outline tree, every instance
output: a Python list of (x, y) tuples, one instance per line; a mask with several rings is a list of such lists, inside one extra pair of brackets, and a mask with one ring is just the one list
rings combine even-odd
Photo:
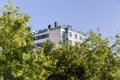
[(44, 53), (45, 51), (46, 55), (48, 54), (54, 49), (55, 43), (50, 41), (51, 40), (47, 40), (47, 41), (42, 43), (42, 47), (40, 48), (44, 48)]
[(27, 24), (30, 18), (27, 13), (19, 12), (19, 7), (15, 7), (13, 6), (9, 3), (9, 4), (5, 5), (1, 12), (3, 14), (1, 15), (0, 16), (0, 79), (3, 80), (119, 80), (120, 78), (120, 56), (118, 56), (120, 53), (120, 35), (118, 34), (116, 35), (114, 39), (115, 42), (110, 45), (110, 41), (109, 38), (107, 38), (103, 39), (101, 34), (90, 31), (89, 32), (84, 42), (83, 43), (79, 43), (74, 46), (73, 46), (68, 43), (67, 42), (65, 46), (63, 43), (59, 49), (54, 49), (54, 45), (52, 42), (48, 41), (42, 44), (42, 49), (41, 47), (38, 51), (34, 48), (33, 39), (34, 39), (29, 26), (28, 28)]
[(24, 54), (23, 60), (24, 64), (23, 71), (22, 69), (23, 73), (22, 75), (23, 79), (24, 80), (46, 80), (47, 77), (51, 74), (55, 64), (53, 60), (52, 62), (52, 60), (49, 56), (45, 56), (44, 50), (42, 49), (40, 50), (38, 51), (40, 52), (35, 52), (31, 54)]
[[(119, 50), (120, 40), (118, 39), (116, 41), (112, 46), (108, 45), (110, 44), (108, 38), (103, 39), (101, 35), (101, 34), (90, 31), (87, 36), (86, 40), (82, 43), (78, 45), (72, 46), (68, 44), (64, 46), (64, 45), (59, 49), (53, 51), (53, 53), (49, 56), (52, 56), (54, 60), (56, 60), (57, 61), (56, 66), (53, 71), (53, 72), (48, 78), (48, 80), (52, 79), (53, 80), (59, 79), (60, 80), (109, 80), (118, 80), (120, 77), (119, 73), (120, 73), (119, 69), (120, 67), (120, 63), (119, 65), (120, 59), (120, 57), (115, 55), (115, 53), (119, 53)], [(118, 38), (118, 34), (117, 37)]]
[[(53, 71), (51, 71), (54, 65), (55, 65), (51, 58), (49, 56), (45, 56), (45, 52), (47, 53), (46, 49), (41, 48), (39, 51), (36, 51), (34, 48), (34, 46), (33, 41), (34, 37), (31, 33), (31, 31), (30, 27), (27, 26), (27, 24), (29, 20), (30, 16), (27, 14), (23, 12), (19, 12), (19, 7), (16, 7), (10, 4), (10, 1), (8, 4), (3, 7), (1, 13), (3, 13), (0, 17), (0, 49), (1, 47), (0, 54), (0, 79), (9, 80), (40, 80), (38, 79), (45, 80), (47, 77)], [(48, 51), (49, 53), (51, 49), (51, 45), (50, 47), (45, 46), (48, 48), (49, 48)]]
[(0, 46), (2, 49), (2, 55), (0, 57), (0, 75), (4, 78), (2, 79), (6, 80), (10, 79), (11, 80), (19, 78), (21, 79), (22, 79), (22, 77), (20, 78), (21, 74), (20, 72), (21, 72), (23, 61), (22, 56), (23, 58), (23, 53), (27, 54), (28, 53), (32, 53), (29, 51), (32, 51), (33, 47), (33, 36), (30, 31), (30, 29), (31, 28), (27, 27), (27, 23), (28, 23), (30, 17), (25, 13), (21, 12), (19, 12), (19, 8), (18, 6), (16, 7), (12, 5), (11, 5), (10, 1), (8, 4), (4, 6), (1, 10), (2, 15), (0, 17)]

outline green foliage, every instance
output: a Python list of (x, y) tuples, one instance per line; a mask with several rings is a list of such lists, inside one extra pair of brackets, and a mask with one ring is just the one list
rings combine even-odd
[(56, 60), (57, 61), (56, 66), (53, 71), (54, 71), (48, 78), (48, 80), (52, 79), (55, 80), (57, 79), (62, 80), (77, 80), (75, 79), (84, 80), (118, 80), (120, 77), (119, 73), (120, 73), (119, 69), (120, 67), (119, 59), (120, 57), (117, 55), (116, 57), (115, 53), (119, 53), (119, 49), (118, 51), (119, 47), (120, 49), (119, 44), (120, 46), (118, 36), (117, 34), (117, 38), (115, 42), (112, 46), (109, 46), (109, 42), (110, 42), (108, 38), (104, 39), (101, 36), (101, 34), (94, 33), (93, 31), (90, 31), (87, 36), (86, 40), (82, 43), (78, 45), (72, 46), (68, 44), (66, 46), (62, 45), (62, 47), (60, 49), (54, 50), (52, 54), (49, 56), (52, 56), (54, 60)]
[(42, 48), (44, 48), (44, 52), (47, 54), (51, 54), (50, 53), (54, 47), (55, 46), (54, 42), (49, 41), (51, 40), (46, 40), (48, 41), (42, 43)]
[(58, 50), (54, 48), (54, 43), (49, 40), (41, 45), (43, 47), (38, 50), (34, 48), (33, 40), (33, 36), (29, 27), (27, 27), (28, 22), (30, 17), (26, 13), (20, 12), (19, 11), (19, 7), (16, 7), (12, 6), (9, 2), (9, 4), (4, 6), (1, 10), (2, 15), (0, 15), (0, 80), (119, 80), (120, 78), (120, 56), (117, 55), (120, 55), (120, 35), (118, 34), (116, 35), (114, 39), (114, 43), (111, 43), (111, 46), (110, 43), (110, 39), (108, 38), (103, 39), (101, 34), (93, 32), (94, 31), (89, 31), (84, 42), (83, 43), (79, 43), (74, 46), (73, 46), (68, 43), (67, 42), (65, 46), (62, 42), (61, 46)]
[(30, 34), (30, 30), (28, 26), (27, 28), (27, 24), (30, 17), (25, 13), (19, 12), (19, 7), (15, 7), (10, 4), (10, 3), (6, 5), (2, 8), (1, 13), (3, 13), (0, 17), (0, 46), (2, 49), (0, 53), (1, 53), (0, 60), (0, 75), (3, 79), (8, 80), (8, 79), (12, 80), (23, 79), (23, 77), (21, 77), (22, 73), (22, 67), (24, 66), (23, 64), (23, 60), (22, 57), (24, 52), (26, 54), (31, 52), (29, 51), (33, 49), (33, 37), (31, 33)]

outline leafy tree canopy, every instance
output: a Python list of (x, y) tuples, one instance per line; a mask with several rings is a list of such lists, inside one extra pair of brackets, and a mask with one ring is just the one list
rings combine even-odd
[(34, 36), (31, 33), (31, 29), (27, 26), (30, 17), (28, 14), (19, 11), (19, 7), (15, 7), (9, 3), (8, 4), (4, 6), (1, 10), (2, 15), (0, 15), (0, 79), (3, 80), (119, 80), (120, 78), (120, 56), (117, 55), (120, 55), (120, 36), (118, 33), (114, 38), (114, 42), (110, 43), (111, 42), (110, 38), (107, 38), (103, 39), (101, 34), (93, 32), (94, 31), (89, 31), (84, 42), (83, 43), (79, 43), (74, 46), (73, 46), (68, 43), (67, 42), (65, 46), (62, 42), (61, 47), (58, 49), (54, 49), (54, 43), (49, 41), (46, 42), (42, 44), (42, 48), (38, 50), (35, 49), (33, 41)]

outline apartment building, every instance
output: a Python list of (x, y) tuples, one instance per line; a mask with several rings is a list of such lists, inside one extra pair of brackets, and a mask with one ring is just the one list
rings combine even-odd
[(49, 24), (47, 29), (40, 30), (35, 33), (35, 37), (34, 42), (37, 47), (41, 47), (42, 43), (45, 42), (47, 41), (45, 40), (49, 40), (55, 43), (55, 48), (59, 48), (60, 47), (59, 42), (62, 41), (63, 41), (64, 44), (66, 44), (66, 40), (70, 42), (71, 45), (75, 45), (77, 42), (82, 43), (84, 40), (84, 36), (78, 32), (74, 31), (70, 25), (65, 25), (61, 26), (63, 25), (58, 25), (58, 24), (57, 22), (54, 23), (54, 27), (53, 27), (50, 25)]

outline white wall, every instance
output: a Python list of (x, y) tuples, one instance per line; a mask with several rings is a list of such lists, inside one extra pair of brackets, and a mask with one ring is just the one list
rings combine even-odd
[(61, 29), (55, 29), (57, 30), (53, 30), (42, 33), (35, 35), (36, 36), (45, 35), (43, 34), (48, 34), (49, 32), (49, 38), (47, 38), (36, 40), (34, 41), (35, 45), (37, 43), (42, 43), (47, 41), (45, 40), (49, 40), (48, 39), (56, 44), (55, 47), (55, 48), (59, 48), (60, 47), (59, 43), (61, 39)]
[[(82, 40), (84, 39), (80, 40), (80, 36), (83, 38), (84, 38), (82, 35), (76, 32), (69, 30), (68, 33), (68, 40), (71, 40), (72, 41), (72, 45), (75, 45), (75, 42), (79, 42), (82, 43), (84, 41)], [(72, 37), (69, 36), (69, 32), (73, 33), (72, 34)], [(75, 33), (77, 36), (77, 40), (75, 37)]]
[[(34, 42), (35, 44), (38, 43), (46, 42), (47, 39), (49, 39), (49, 38), (45, 38), (43, 39), (35, 40)], [(39, 34), (34, 35), (36, 36), (40, 36), (41, 35), (48, 34), (50, 32), (48, 31), (48, 32), (41, 33)]]
[(53, 30), (49, 32), (49, 39), (55, 43), (55, 48), (59, 48), (60, 47), (59, 43), (61, 39), (61, 29), (55, 29), (57, 30)]
[[(36, 36), (43, 35), (44, 34), (48, 34), (49, 32), (49, 38), (47, 38), (36, 40), (34, 41), (35, 45), (37, 43), (42, 43), (47, 41), (45, 40), (51, 39), (49, 40), (55, 43), (55, 48), (59, 48), (60, 47), (59, 43), (62, 39), (62, 31), (65, 31), (65, 29), (61, 28), (58, 29), (49, 31), (35, 35)], [(75, 45), (75, 42), (79, 42), (81, 43), (84, 41), (82, 40), (84, 39), (80, 40), (79, 36), (82, 36), (82, 38), (85, 38), (80, 34), (71, 30), (69, 30), (68, 33), (68, 41), (71, 40), (72, 41), (72, 45)], [(72, 34), (72, 37), (69, 36), (69, 32), (73, 33)], [(74, 35), (76, 34), (77, 36), (77, 40)]]

